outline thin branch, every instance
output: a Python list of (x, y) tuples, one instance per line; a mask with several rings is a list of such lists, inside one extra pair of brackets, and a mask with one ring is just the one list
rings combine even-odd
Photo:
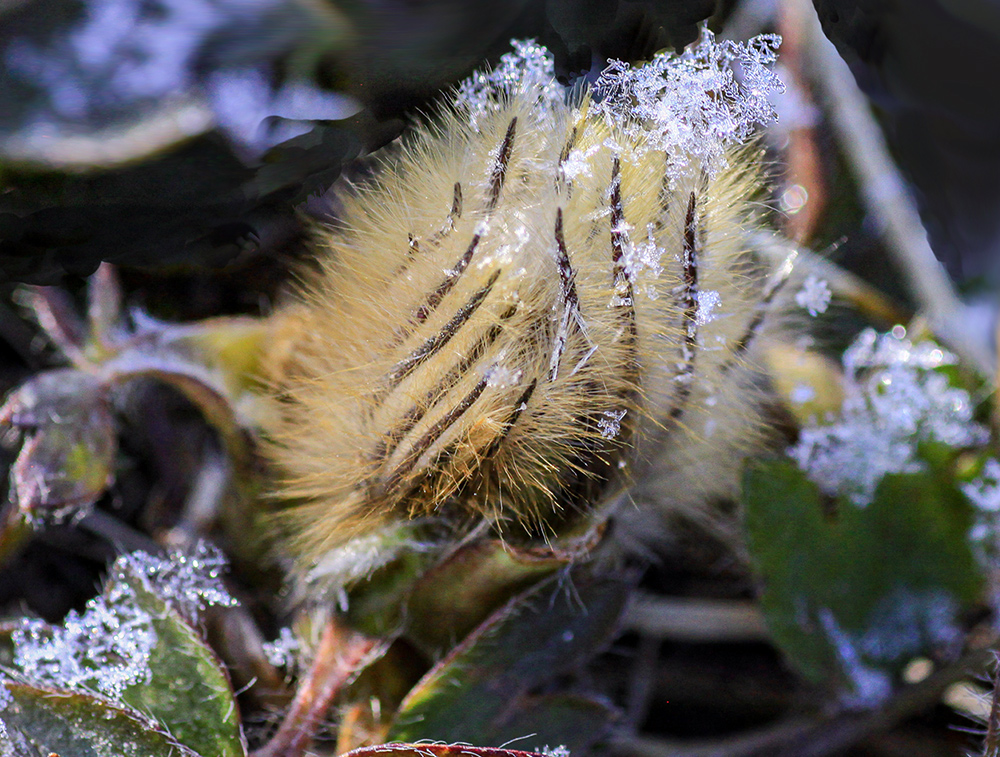
[(917, 684), (906, 686), (879, 708), (865, 711), (841, 709), (829, 715), (812, 718), (792, 718), (765, 729), (725, 739), (696, 741), (665, 740), (646, 737), (621, 737), (611, 743), (614, 757), (707, 757), (711, 755), (724, 755), (728, 757), (823, 757), (841, 752), (852, 745), (876, 734), (888, 731), (907, 718), (925, 710), (940, 700), (942, 694), (949, 685), (967, 676), (972, 671), (980, 671), (995, 654), (991, 647), (973, 649), (953, 664), (939, 670)]
[(824, 35), (814, 8), (805, 0), (798, 0), (802, 5), (805, 40), (804, 51), (814, 80), (825, 97), (830, 121), (839, 138), (841, 147), (860, 185), (862, 197), (889, 250), (906, 279), (909, 288), (929, 319), (935, 331), (957, 352), (991, 379), (995, 374), (992, 346), (976, 338), (974, 330), (970, 329), (967, 308), (959, 298), (950, 279), (932, 251), (916, 206), (903, 178), (891, 159), (882, 133), (865, 96), (858, 87), (847, 65)]
[(762, 615), (754, 603), (747, 601), (657, 597), (641, 593), (635, 596), (624, 620), (624, 628), (661, 640), (703, 643), (769, 641), (770, 637)]
[(277, 731), (267, 744), (252, 753), (250, 757), (303, 757), (312, 741), (321, 722), (339, 692), (370, 659), (376, 644), (375, 640), (345, 627), (335, 618), (331, 618), (325, 626), (312, 667), (305, 679), (300, 682), (292, 705)]

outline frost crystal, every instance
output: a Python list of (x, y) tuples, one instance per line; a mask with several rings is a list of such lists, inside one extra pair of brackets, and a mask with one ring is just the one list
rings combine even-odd
[(806, 279), (800, 291), (796, 293), (795, 298), (796, 304), (807, 311), (812, 316), (826, 312), (832, 298), (832, 293), (825, 281), (810, 274)]
[(620, 425), (628, 410), (623, 409), (619, 411), (614, 410), (602, 412), (603, 417), (598, 420), (598, 427), (603, 438), (608, 439), (614, 439), (620, 432)]
[(803, 428), (798, 443), (788, 450), (789, 454), (823, 491), (831, 495), (844, 494), (858, 507), (869, 504), (879, 482), (885, 474), (923, 471), (923, 465), (916, 455), (918, 441), (935, 441), (958, 447), (980, 445), (988, 438), (987, 429), (972, 421), (973, 408), (968, 393), (949, 384), (948, 378), (935, 369), (955, 363), (955, 358), (930, 341), (915, 344), (905, 338), (905, 330), (898, 328), (891, 333), (880, 335), (870, 329), (861, 333), (843, 357), (845, 398), (839, 419), (834, 423)]
[(220, 577), (228, 565), (220, 550), (206, 542), (200, 540), (191, 552), (172, 552), (166, 558), (142, 552), (136, 552), (121, 559), (129, 561), (131, 567), (145, 576), (154, 590), (171, 604), (187, 619), (194, 620), (202, 610), (209, 606), (234, 606), (238, 602), (225, 590)]
[(13, 635), (15, 666), (34, 683), (64, 690), (96, 690), (112, 699), (119, 699), (129, 686), (147, 681), (150, 675), (148, 663), (157, 641), (152, 617), (140, 607), (133, 589), (125, 579), (126, 574), (142, 576), (150, 589), (189, 617), (208, 604), (231, 605), (235, 602), (222, 586), (218, 576), (225, 562), (216, 548), (200, 543), (192, 554), (174, 553), (165, 558), (138, 552), (118, 558), (111, 570), (112, 577), (103, 594), (89, 601), (83, 614), (70, 611), (61, 626), (51, 626), (39, 620), (23, 619)]
[[(725, 149), (748, 138), (756, 125), (765, 125), (775, 119), (775, 111), (769, 100), (771, 94), (783, 91), (783, 85), (770, 67), (776, 60), (776, 50), (781, 41), (778, 35), (759, 35), (745, 44), (732, 41), (717, 42), (710, 31), (704, 30), (701, 41), (681, 54), (661, 53), (637, 69), (622, 61), (611, 61), (594, 86), (596, 112), (604, 117), (613, 129), (622, 131), (634, 140), (640, 151), (655, 150), (665, 152), (668, 157), (668, 176), (676, 179), (692, 162), (703, 165), (710, 173), (726, 166)], [(742, 76), (737, 78), (733, 66), (741, 68)]]
[(704, 325), (716, 319), (719, 315), (714, 311), (721, 305), (721, 299), (720, 294), (716, 291), (708, 290), (698, 291), (698, 307), (696, 317), (696, 322), (699, 326)]
[(270, 663), (276, 667), (292, 668), (300, 651), (300, 643), (290, 628), (282, 627), (279, 632), (279, 636), (273, 641), (263, 643), (263, 649), (264, 653)]
[(1000, 561), (1000, 463), (994, 458), (988, 458), (979, 477), (961, 486), (962, 491), (975, 508), (972, 525), (969, 532), (969, 539), (982, 564), (993, 567)]
[(981, 476), (961, 487), (963, 492), (970, 501), (980, 510), (992, 513), (1000, 512), (1000, 463), (994, 458), (989, 458), (985, 464)]
[[(630, 281), (646, 284), (643, 288), (648, 299), (656, 299), (658, 295), (655, 282), (664, 270), (661, 260), (665, 250), (657, 244), (655, 237), (655, 225), (651, 223), (647, 225), (645, 242), (633, 243), (629, 234), (631, 227), (623, 223), (615, 231), (623, 234), (625, 238), (624, 249), (624, 264)], [(619, 301), (615, 301), (611, 303), (612, 307), (630, 304)], [(619, 296), (618, 300), (625, 299)]]
[(813, 386), (806, 383), (799, 383), (795, 385), (790, 393), (789, 398), (794, 404), (804, 404), (816, 398), (816, 392)]
[(566, 90), (555, 78), (553, 57), (547, 48), (530, 40), (523, 41), (511, 40), (513, 52), (503, 55), (497, 68), (490, 72), (477, 72), (460, 84), (454, 103), (459, 110), (467, 114), (470, 126), (477, 131), (480, 120), (490, 113), (500, 110), (508, 99), (516, 94), (533, 93), (544, 110), (565, 102)]
[(151, 617), (135, 603), (135, 598), (127, 585), (116, 582), (105, 594), (90, 601), (83, 615), (70, 611), (62, 626), (51, 627), (39, 620), (23, 619), (13, 636), (15, 666), (36, 683), (66, 690), (86, 690), (94, 688), (112, 699), (119, 699), (127, 687), (147, 681), (150, 674), (148, 662), (156, 641)]

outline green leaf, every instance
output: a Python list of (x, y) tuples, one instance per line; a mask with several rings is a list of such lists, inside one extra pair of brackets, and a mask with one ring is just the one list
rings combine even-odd
[[(539, 702), (526, 696), (530, 690), (588, 659), (611, 637), (628, 595), (627, 584), (620, 577), (594, 576), (584, 567), (542, 581), (501, 607), (442, 660), (414, 687), (404, 700), (387, 738), (407, 742), (426, 740), (499, 745), (508, 740), (510, 729), (523, 714), (535, 707), (533, 722), (538, 743), (558, 744), (567, 731), (570, 709), (564, 704), (549, 711), (538, 708)], [(594, 720), (592, 727), (603, 730), (608, 721)]]
[(762, 604), (774, 639), (803, 674), (814, 680), (835, 680), (847, 685), (859, 704), (874, 704), (890, 692), (894, 675), (915, 656), (948, 650), (961, 642), (960, 615), (981, 597), (982, 579), (967, 538), (972, 513), (947, 470), (930, 466), (923, 472), (885, 476), (869, 506), (857, 507), (844, 498), (826, 498), (795, 464), (787, 460), (757, 462), (748, 469), (744, 479), (748, 547), (763, 584)]
[(122, 695), (122, 700), (139, 711), (147, 713), (165, 726), (177, 741), (197, 752), (214, 757), (242, 757), (247, 753), (241, 732), (239, 713), (230, 682), (222, 664), (193, 627), (186, 622), (174, 607), (151, 589), (132, 563), (124, 562), (122, 570), (112, 580), (127, 584), (140, 608), (150, 615), (157, 641), (150, 655), (148, 680), (129, 686)]
[(498, 540), (485, 540), (463, 547), (424, 574), (418, 581), (408, 604), (409, 637), (430, 648), (445, 649), (457, 638), (464, 638), (494, 610), (512, 596), (546, 575), (566, 566), (571, 557), (541, 550), (517, 549)]
[(159, 725), (108, 701), (88, 694), (59, 692), (8, 681), (0, 682), (0, 715), (7, 731), (0, 730), (0, 753), (21, 755), (28, 746), (41, 755), (57, 754), (63, 757), (199, 757), (195, 752), (179, 744)]

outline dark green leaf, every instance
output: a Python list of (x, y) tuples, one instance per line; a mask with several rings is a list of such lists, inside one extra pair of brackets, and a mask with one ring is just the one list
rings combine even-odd
[[(628, 595), (626, 582), (616, 577), (590, 575), (584, 567), (543, 580), (499, 609), (440, 662), (411, 691), (401, 705), (388, 738), (403, 741), (435, 740), (499, 745), (507, 741), (507, 729), (532, 702), (525, 696), (531, 689), (584, 662), (606, 642), (614, 630)], [(557, 744), (560, 736), (566, 732), (567, 710), (558, 706), (549, 713), (535, 712), (538, 743)]]
[(789, 460), (774, 460), (754, 464), (745, 475), (746, 526), (751, 554), (763, 583), (762, 603), (773, 637), (799, 669), (812, 680), (835, 679), (847, 684), (860, 704), (873, 704), (890, 692), (894, 674), (915, 656), (949, 651), (962, 642), (958, 617), (980, 598), (982, 579), (969, 546), (970, 507), (946, 472), (929, 467), (925, 472), (885, 476), (871, 504), (862, 509), (843, 499), (822, 497), (817, 487)]
[(56, 754), (62, 757), (199, 757), (196, 753), (175, 741), (157, 724), (135, 713), (97, 697), (80, 693), (57, 692), (8, 681), (0, 684), (0, 703), (0, 714), (5, 725), (15, 733), (6, 736), (0, 731), (0, 754), (21, 754), (4, 750), (25, 746), (25, 742), (42, 755)]
[(129, 686), (121, 696), (124, 702), (151, 716), (164, 725), (177, 741), (204, 755), (215, 757), (241, 757), (246, 754), (246, 747), (241, 734), (239, 713), (230, 682), (222, 664), (197, 633), (166, 600), (150, 590), (146, 582), (129, 562), (124, 562), (123, 570), (111, 580), (124, 582), (134, 594), (137, 605), (149, 615), (157, 638), (149, 660), (150, 677), (145, 681)]

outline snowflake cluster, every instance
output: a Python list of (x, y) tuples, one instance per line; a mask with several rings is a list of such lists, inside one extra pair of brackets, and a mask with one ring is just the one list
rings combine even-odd
[[(726, 166), (725, 149), (748, 138), (756, 126), (769, 124), (777, 116), (769, 97), (785, 89), (772, 69), (781, 37), (773, 34), (761, 35), (745, 43), (717, 40), (706, 28), (700, 41), (680, 54), (662, 53), (638, 68), (613, 59), (592, 86), (592, 113), (606, 120), (614, 133), (624, 137), (640, 152), (659, 151), (667, 154), (667, 174), (672, 180), (684, 173), (693, 162), (711, 173)], [(567, 104), (567, 90), (554, 77), (554, 60), (549, 50), (533, 41), (512, 41), (514, 51), (503, 56), (496, 70), (476, 73), (460, 85), (454, 104), (476, 131), (485, 117), (501, 109), (515, 95), (530, 94), (539, 106), (537, 111), (541, 116)], [(569, 178), (588, 169), (589, 154), (574, 151), (562, 169)], [(620, 143), (608, 146), (620, 152)]]
[(845, 398), (840, 416), (834, 423), (803, 428), (798, 443), (789, 449), (789, 454), (823, 491), (831, 495), (844, 494), (858, 507), (870, 503), (879, 482), (885, 474), (921, 471), (924, 466), (917, 456), (917, 443), (924, 441), (935, 441), (957, 447), (979, 445), (986, 441), (988, 434), (984, 427), (972, 421), (973, 409), (968, 392), (951, 386), (946, 376), (936, 369), (955, 363), (955, 357), (929, 341), (914, 343), (905, 338), (905, 330), (898, 326), (892, 333), (880, 334), (870, 329), (861, 333), (843, 357)]
[(501, 109), (512, 96), (533, 92), (539, 104), (549, 108), (565, 103), (566, 90), (555, 78), (553, 56), (548, 49), (532, 40), (512, 40), (513, 51), (502, 56), (499, 65), (492, 71), (478, 71), (460, 84), (454, 103), (459, 110), (467, 115), (471, 127), (478, 131), (481, 120), (489, 114)]
[(802, 287), (795, 295), (795, 301), (798, 306), (804, 309), (812, 316), (826, 312), (832, 299), (832, 293), (825, 281), (810, 274), (805, 280)]
[[(777, 116), (769, 96), (783, 91), (783, 85), (772, 69), (780, 39), (778, 35), (761, 35), (744, 44), (732, 41), (717, 42), (710, 31), (704, 30), (701, 41), (680, 54), (661, 53), (642, 66), (634, 67), (620, 61), (612, 61), (594, 84), (595, 111), (607, 119), (612, 128), (631, 137), (641, 151), (654, 150), (667, 154), (669, 176), (676, 177), (682, 174), (692, 162), (703, 165), (710, 173), (726, 165), (725, 150), (732, 145), (747, 140), (756, 126), (769, 124)], [(742, 76), (736, 77), (735, 66), (740, 68)]]
[(231, 605), (236, 602), (224, 589), (218, 575), (226, 563), (214, 547), (201, 543), (191, 554), (177, 553), (162, 557), (139, 552), (119, 558), (111, 569), (111, 578), (103, 594), (89, 601), (83, 613), (70, 612), (61, 626), (51, 626), (37, 619), (23, 619), (13, 635), (15, 667), (34, 683), (63, 690), (94, 690), (112, 699), (119, 699), (128, 687), (148, 681), (150, 674), (149, 661), (157, 640), (152, 617), (140, 604), (125, 575), (144, 577), (147, 587), (189, 617), (209, 604)]

